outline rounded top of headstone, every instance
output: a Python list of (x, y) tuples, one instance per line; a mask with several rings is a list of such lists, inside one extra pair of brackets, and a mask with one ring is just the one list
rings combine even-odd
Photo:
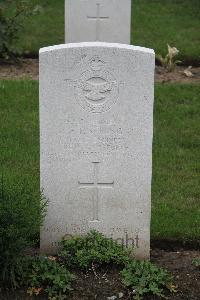
[(46, 47), (41, 48), (39, 52), (40, 54), (42, 53), (64, 49), (77, 48), (90, 48), (94, 47), (105, 48), (113, 48), (136, 51), (155, 55), (155, 53), (153, 49), (137, 46), (130, 45), (124, 44), (115, 43), (97, 42), (82, 42), (80, 43), (75, 43), (63, 44)]

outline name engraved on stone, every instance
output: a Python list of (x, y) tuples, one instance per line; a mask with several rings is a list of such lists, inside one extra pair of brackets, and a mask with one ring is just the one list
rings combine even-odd
[(76, 99), (83, 109), (93, 113), (101, 113), (106, 111), (110, 109), (113, 104), (117, 101), (118, 97), (119, 90), (117, 81), (114, 76), (107, 68), (106, 63), (102, 59), (95, 55), (88, 63), (86, 71), (82, 73), (78, 79), (74, 83)]
[(100, 27), (101, 21), (106, 20), (110, 19), (109, 18), (108, 16), (101, 16), (100, 9), (101, 9), (100, 4), (101, 3), (96, 3), (96, 16), (87, 16), (87, 19), (90, 20), (95, 21), (96, 23), (96, 41), (99, 41), (100, 39)]
[(92, 182), (86, 183), (78, 182), (79, 185), (79, 189), (88, 189), (88, 188), (93, 190), (93, 218), (92, 222), (99, 221), (99, 195), (98, 191), (99, 189), (110, 188), (114, 188), (114, 180), (113, 182), (105, 183), (99, 182), (99, 178), (98, 180), (99, 174), (99, 166), (100, 162), (93, 162), (93, 169), (94, 181)]

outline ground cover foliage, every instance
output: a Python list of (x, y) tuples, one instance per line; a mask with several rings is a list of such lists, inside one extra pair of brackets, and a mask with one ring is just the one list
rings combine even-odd
[(77, 269), (82, 269), (86, 271), (92, 268), (95, 273), (101, 265), (110, 265), (118, 263), (121, 267), (121, 277), (124, 285), (131, 289), (134, 295), (134, 299), (140, 300), (146, 295), (152, 295), (163, 296), (166, 291), (174, 292), (173, 280), (172, 276), (165, 270), (147, 261), (146, 262), (136, 261), (132, 256), (130, 251), (111, 239), (106, 238), (101, 234), (95, 231), (91, 231), (86, 236), (78, 237), (72, 237), (69, 239), (61, 242), (61, 250), (57, 256), (38, 256), (34, 257), (24, 256), (22, 252), (18, 252), (18, 258), (23, 258), (20, 265), (14, 265), (16, 275), (15, 280), (15, 286), (10, 282), (2, 280), (0, 282), (1, 286), (5, 288), (7, 286), (26, 288), (29, 296), (46, 295), (49, 300), (61, 300), (68, 299), (69, 292), (72, 290), (72, 285), (76, 278), (73, 273)]
[(28, 247), (35, 246), (39, 241), (38, 234), (45, 212), (46, 202), (40, 194), (31, 189), (23, 181), (23, 183), (18, 180), (17, 183), (8, 184), (2, 175), (0, 186), (0, 284), (8, 285), (14, 288), (18, 287), (19, 279), (23, 281), (25, 271), (28, 266), (26, 260), (22, 254)]

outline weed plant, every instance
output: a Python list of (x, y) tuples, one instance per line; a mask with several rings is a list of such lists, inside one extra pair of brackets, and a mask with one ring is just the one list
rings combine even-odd
[(40, 226), (45, 213), (46, 202), (39, 193), (34, 195), (27, 185), (21, 183), (9, 185), (6, 185), (2, 178), (0, 185), (0, 283), (4, 282), (4, 285), (13, 287), (14, 288), (18, 287), (21, 283), (23, 284), (24, 270), (27, 268), (24, 253), (25, 249), (35, 244), (38, 236)]

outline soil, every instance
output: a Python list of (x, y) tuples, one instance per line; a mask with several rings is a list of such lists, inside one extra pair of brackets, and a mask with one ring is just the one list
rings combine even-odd
[(177, 66), (174, 71), (170, 72), (169, 72), (164, 68), (160, 66), (156, 66), (155, 73), (155, 82), (164, 83), (170, 82), (179, 83), (200, 83), (200, 67), (198, 67), (190, 69), (191, 73), (192, 73), (192, 77), (187, 77), (184, 73), (184, 71), (188, 68), (184, 66)]
[[(168, 252), (163, 250), (153, 249), (151, 255), (151, 261), (162, 267), (164, 267), (172, 273), (174, 277), (174, 283), (177, 287), (177, 293), (170, 295), (168, 293), (168, 299), (179, 300), (195, 300), (200, 299), (200, 268), (199, 270), (192, 265), (192, 260), (195, 258), (200, 257), (200, 252), (196, 251), (184, 251)], [(121, 282), (121, 278), (119, 274), (119, 269), (112, 267), (98, 271), (92, 270), (87, 274), (79, 273), (78, 279), (74, 287), (74, 291), (69, 300), (91, 300), (95, 299), (100, 300), (109, 299), (109, 297), (116, 296), (116, 300), (119, 299), (134, 299), (134, 295), (131, 290), (125, 289)], [(148, 297), (148, 296), (143, 299), (153, 300), (160, 299), (159, 297)]]
[[(18, 63), (12, 64), (1, 64), (0, 67), (0, 79), (17, 79), (30, 78), (36, 80), (38, 80), (39, 75), (39, 64), (38, 59), (21, 59)], [(200, 83), (200, 67), (195, 67), (190, 70), (192, 72), (193, 76), (191, 77), (187, 77), (184, 73), (184, 72), (187, 67), (181, 66), (177, 66), (173, 72), (167, 72), (167, 70), (160, 66), (156, 66), (155, 76), (155, 80), (156, 82), (165, 83), (169, 82), (184, 83)]]
[(39, 78), (39, 60), (37, 59), (22, 59), (18, 62), (14, 64), (0, 64), (0, 79), (21, 79), (28, 78), (36, 80), (40, 79)]
[[(178, 251), (168, 251), (154, 248), (151, 252), (151, 261), (159, 266), (164, 267), (174, 275), (174, 285), (176, 286), (177, 292), (172, 294), (167, 293), (167, 299), (172, 300), (200, 300), (200, 269), (192, 265), (193, 259), (200, 258), (200, 251), (194, 250), (187, 250), (181, 249)], [(121, 299), (123, 300), (134, 299), (134, 295), (131, 290), (125, 289), (121, 282), (120, 269), (115, 266), (107, 266), (100, 269), (93, 268), (86, 273), (79, 271), (74, 272), (76, 276), (73, 286), (73, 290), (69, 295), (67, 299), (70, 300), (108, 300)], [(35, 298), (28, 297), (24, 291), (19, 291), (14, 293), (7, 292), (6, 294), (0, 294), (0, 300), (28, 300), (32, 299), (45, 300), (48, 298), (42, 296)], [(162, 298), (158, 297), (146, 296), (143, 300), (157, 300)]]

